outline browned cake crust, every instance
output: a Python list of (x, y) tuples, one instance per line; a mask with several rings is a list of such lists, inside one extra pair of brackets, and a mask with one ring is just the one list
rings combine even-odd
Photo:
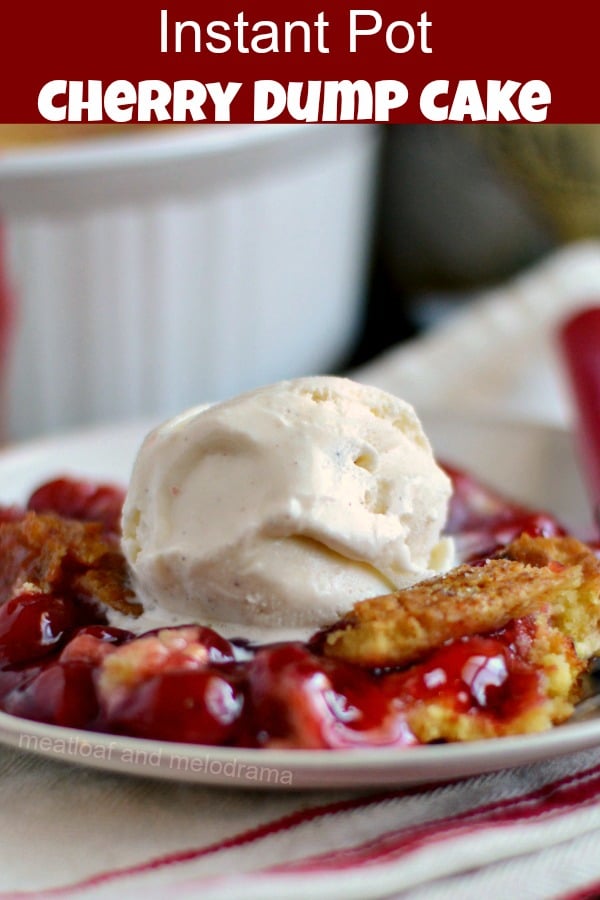
[(450, 640), (499, 629), (512, 620), (550, 607), (557, 596), (573, 587), (577, 580), (570, 569), (560, 566), (555, 570), (548, 566), (539, 567), (508, 559), (491, 559), (481, 565), (462, 565), (447, 573), (396, 593), (359, 602), (326, 637), (325, 650), (327, 655), (367, 666), (392, 666), (405, 665), (418, 659), (431, 650)]
[(600, 563), (592, 549), (572, 537), (538, 538), (524, 535), (510, 544), (500, 556), (475, 565), (462, 565), (451, 572), (390, 595), (359, 602), (325, 638), (324, 648), (326, 655), (369, 667), (397, 667), (418, 680), (420, 667), (436, 649), (467, 636), (497, 634), (514, 619), (528, 623), (514, 648), (520, 660), (538, 675), (538, 699), (517, 698), (515, 713), (505, 717), (489, 715), (484, 711), (464, 710), (447, 697), (431, 695), (410, 704), (407, 710), (407, 723), (420, 742), (443, 741), (464, 741), (543, 731), (568, 719), (583, 690), (582, 676), (590, 657), (600, 649)]
[(565, 566), (582, 565), (588, 576), (600, 577), (600, 561), (592, 549), (586, 544), (572, 536), (534, 537), (527, 534), (523, 534), (506, 546), (500, 557), (515, 560), (535, 566), (547, 566), (557, 562)]
[(551, 620), (554, 625), (573, 639), (578, 653), (582, 658), (587, 659), (600, 653), (600, 560), (589, 546), (573, 537), (533, 537), (524, 534), (507, 546), (501, 557), (534, 566), (555, 568), (566, 567), (570, 576), (570, 583), (551, 598)]
[(105, 534), (100, 524), (76, 521), (49, 514), (40, 514), (29, 512), (20, 520), (0, 524), (0, 559), (4, 560), (0, 574), (0, 603), (20, 592), (27, 584), (46, 592), (59, 592), (63, 587), (86, 598), (106, 605), (128, 615), (137, 616), (143, 611), (129, 586), (126, 564), (114, 540)]

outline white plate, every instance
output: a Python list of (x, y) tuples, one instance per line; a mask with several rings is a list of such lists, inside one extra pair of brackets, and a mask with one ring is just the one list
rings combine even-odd
[[(445, 780), (528, 763), (600, 744), (600, 714), (580, 722), (562, 725), (547, 733), (460, 744), (426, 746), (412, 749), (380, 748), (339, 751), (282, 751), (223, 748), (169, 743), (111, 736), (35, 723), (0, 713), (0, 742), (52, 758), (108, 770), (183, 781), (255, 788), (369, 787)], [(568, 525), (589, 534), (589, 516), (569, 434), (546, 426), (436, 419), (425, 423), (439, 457), (471, 469), (511, 495), (559, 514)], [(140, 425), (87, 431), (7, 449), (0, 454), (0, 502), (21, 501), (30, 490), (46, 478), (65, 473), (126, 482), (133, 457), (146, 428)]]

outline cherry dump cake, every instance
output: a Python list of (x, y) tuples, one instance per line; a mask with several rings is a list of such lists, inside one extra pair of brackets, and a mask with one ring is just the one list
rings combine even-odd
[(541, 731), (568, 719), (583, 694), (587, 668), (600, 647), (600, 563), (593, 549), (566, 534), (554, 517), (510, 501), (461, 471), (439, 464), (413, 407), (389, 393), (342, 378), (317, 376), (268, 385), (219, 404), (189, 410), (149, 432), (138, 451), (127, 490), (63, 478), (38, 486), (24, 508), (10, 507), (0, 512), (0, 709), (23, 718), (113, 734), (211, 745), (305, 749), (419, 745)]
[[(8, 713), (38, 721), (122, 735), (237, 747), (334, 748), (417, 745), (434, 741), (468, 740), (544, 730), (568, 719), (583, 690), (584, 675), (600, 644), (600, 564), (593, 548), (569, 536), (554, 518), (506, 500), (464, 472), (445, 466), (453, 487), (446, 532), (454, 537), (462, 564), (410, 586), (354, 604), (350, 611), (306, 640), (286, 640), (260, 644), (220, 636), (215, 630), (196, 623), (133, 633), (141, 608), (129, 582), (128, 568), (120, 547), (120, 516), (124, 493), (117, 488), (62, 479), (44, 485), (34, 492), (25, 508), (7, 507), (0, 513), (0, 707)], [(131, 629), (108, 624), (115, 611)]]

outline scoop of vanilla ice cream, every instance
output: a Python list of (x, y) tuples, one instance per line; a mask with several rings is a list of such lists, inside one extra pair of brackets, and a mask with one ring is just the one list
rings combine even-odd
[(451, 491), (450, 481), (437, 464), (413, 407), (386, 392), (341, 378), (324, 376), (295, 379), (255, 390), (218, 405), (189, 410), (148, 434), (135, 462), (123, 514), (123, 546), (140, 599), (145, 606), (144, 625), (194, 621), (217, 628), (226, 635), (250, 637), (305, 635), (335, 620), (357, 600), (407, 586), (451, 565), (452, 541), (440, 539)]

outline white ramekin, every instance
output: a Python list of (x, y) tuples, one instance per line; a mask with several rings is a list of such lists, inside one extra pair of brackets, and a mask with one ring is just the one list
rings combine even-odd
[(198, 402), (217, 399), (273, 380), (333, 370), (351, 348), (361, 321), (370, 244), (380, 134), (376, 126), (249, 125), (169, 128), (8, 153), (0, 160), (0, 212), (4, 225), (8, 272), (15, 292), (17, 317), (8, 369), (8, 436), (14, 440), (91, 423), (170, 415)]

